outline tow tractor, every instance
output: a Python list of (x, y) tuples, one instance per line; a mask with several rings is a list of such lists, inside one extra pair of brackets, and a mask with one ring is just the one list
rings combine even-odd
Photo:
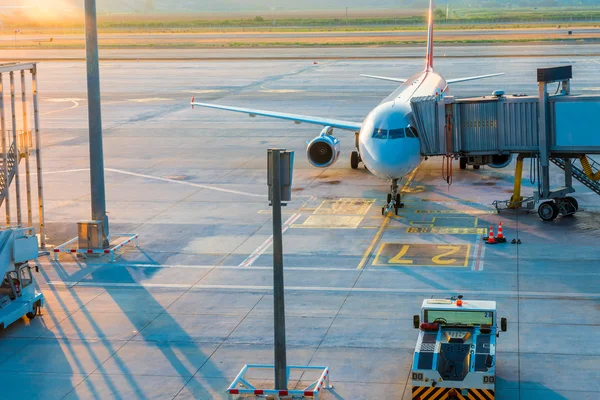
[[(30, 319), (36, 318), (44, 304), (44, 295), (36, 291), (35, 281), (29, 261), (38, 258), (38, 239), (31, 228), (11, 228), (0, 231), (0, 276), (2, 280), (0, 284), (0, 331), (25, 315)], [(39, 271), (36, 265), (34, 270)]]
[[(495, 400), (496, 362), (496, 339), (498, 335), (496, 301), (464, 300), (462, 295), (448, 299), (427, 299), (423, 301), (420, 314), (413, 317), (414, 328), (420, 330), (415, 349), (412, 368), (412, 400)], [(500, 330), (504, 332), (507, 328), (507, 319), (503, 317), (500, 321)]]

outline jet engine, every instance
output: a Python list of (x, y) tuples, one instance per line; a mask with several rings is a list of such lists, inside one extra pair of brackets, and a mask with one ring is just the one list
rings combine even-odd
[(513, 156), (509, 154), (507, 155), (494, 155), (490, 158), (492, 158), (492, 162), (488, 164), (490, 166), (489, 167), (498, 169), (507, 167), (511, 162), (513, 157)]
[(325, 127), (319, 135), (307, 144), (307, 158), (312, 165), (318, 168), (324, 168), (333, 165), (339, 157), (340, 153), (340, 141), (332, 135), (333, 128), (329, 127)]

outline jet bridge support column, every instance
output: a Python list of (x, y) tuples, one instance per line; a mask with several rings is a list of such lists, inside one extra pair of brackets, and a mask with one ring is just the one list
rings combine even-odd
[(547, 83), (543, 81), (540, 81), (538, 76), (538, 95), (539, 99), (538, 108), (539, 149), (540, 153), (540, 177), (541, 183), (540, 192), (538, 195), (540, 199), (544, 199), (549, 198), (550, 187), (549, 182), (550, 175), (549, 172), (549, 148), (547, 126), (547, 108), (548, 104)]

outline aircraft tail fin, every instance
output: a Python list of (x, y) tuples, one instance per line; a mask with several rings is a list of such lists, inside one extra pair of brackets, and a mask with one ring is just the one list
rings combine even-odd
[(426, 67), (426, 71), (433, 71), (433, 46), (434, 10), (434, 0), (430, 0), (429, 10), (428, 17), (428, 31), (427, 44)]

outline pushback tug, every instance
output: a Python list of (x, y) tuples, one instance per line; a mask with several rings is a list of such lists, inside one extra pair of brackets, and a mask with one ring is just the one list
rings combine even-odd
[[(461, 296), (449, 299), (427, 299), (423, 301), (420, 315), (414, 315), (414, 327), (420, 330), (414, 354), (412, 370), (412, 400), (494, 400), (495, 394), (496, 339), (499, 335), (497, 324), (496, 301), (467, 301)], [(501, 331), (507, 331), (507, 319), (501, 318)]]

